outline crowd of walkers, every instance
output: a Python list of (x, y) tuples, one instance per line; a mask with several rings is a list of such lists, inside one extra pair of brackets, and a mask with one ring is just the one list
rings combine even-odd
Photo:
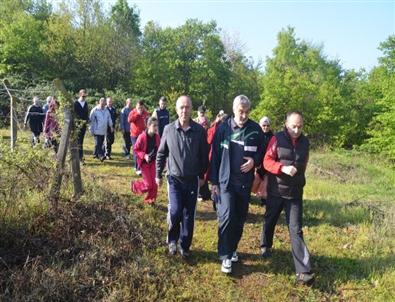
[[(237, 251), (247, 217), (252, 191), (259, 196), (265, 208), (261, 242), (261, 257), (271, 258), (275, 227), (281, 213), (284, 209), (290, 236), (294, 263), (298, 282), (308, 284), (313, 281), (309, 252), (303, 238), (302, 226), (303, 206), (303, 188), (305, 184), (305, 173), (309, 152), (309, 140), (302, 134), (303, 122), (302, 112), (294, 111), (287, 113), (283, 129), (276, 133), (272, 132), (270, 119), (265, 116), (257, 123), (249, 118), (251, 104), (249, 98), (241, 94), (234, 99), (232, 115), (227, 115), (223, 110), (219, 111), (211, 125), (204, 106), (199, 106), (197, 119), (192, 119), (192, 99), (184, 94), (176, 100), (177, 117), (171, 123), (169, 112), (166, 107), (166, 98), (161, 97), (157, 108), (150, 115), (142, 100), (138, 100), (133, 107), (131, 98), (127, 99), (119, 115), (119, 127), (122, 134), (124, 155), (126, 159), (134, 158), (134, 170), (141, 178), (131, 182), (131, 191), (136, 194), (146, 194), (144, 202), (153, 205), (157, 199), (158, 187), (162, 185), (165, 170), (168, 194), (167, 237), (169, 255), (175, 255), (178, 250), (182, 257), (190, 257), (197, 200), (212, 200), (218, 219), (218, 254), (221, 261), (221, 271), (227, 274), (232, 272), (232, 264), (240, 260)], [(86, 101), (86, 91), (81, 89), (74, 106), (80, 161), (84, 164), (83, 144), (87, 126), (94, 137), (95, 144), (93, 156), (101, 161), (111, 160), (118, 114), (111, 97), (99, 99), (97, 106), (90, 110)], [(58, 140), (61, 129), (56, 118), (58, 103), (54, 97), (48, 97), (45, 105), (41, 108), (36, 97), (26, 113), (25, 126), (28, 122), (32, 133), (32, 145), (39, 143), (40, 133), (44, 131), (45, 144), (57, 151)], [(261, 188), (258, 195), (257, 186)]]

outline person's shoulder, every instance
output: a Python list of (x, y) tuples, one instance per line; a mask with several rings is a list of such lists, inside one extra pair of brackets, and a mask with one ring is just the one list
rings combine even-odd
[(248, 126), (254, 130), (258, 130), (262, 131), (262, 130), (258, 123), (251, 119), (248, 119)]

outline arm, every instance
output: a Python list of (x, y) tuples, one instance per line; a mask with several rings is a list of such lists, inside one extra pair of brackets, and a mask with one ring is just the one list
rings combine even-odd
[(125, 112), (124, 108), (123, 108), (120, 113), (120, 128), (121, 132), (124, 132), (125, 130), (124, 124), (125, 122)]
[(136, 155), (139, 159), (143, 160), (145, 156), (146, 152), (145, 153), (144, 145), (143, 134), (142, 134), (138, 136), (135, 146), (134, 145), (133, 149), (136, 153)]
[(207, 138), (206, 131), (202, 131), (202, 134), (200, 140), (199, 146), (200, 150), (199, 151), (201, 162), (200, 161), (201, 170), (199, 176), (200, 179), (204, 179), (205, 175), (206, 172), (208, 167), (209, 161), (208, 162), (209, 147), (207, 142)]
[(167, 139), (168, 141), (168, 126), (166, 126), (163, 133), (160, 144), (158, 149), (156, 161), (156, 176), (157, 180), (162, 178), (162, 174), (166, 163), (166, 159), (167, 159), (169, 153), (168, 144)]
[(212, 156), (210, 166), (210, 173), (209, 177), (210, 181), (213, 185), (218, 185), (219, 183), (219, 172), (220, 162), (222, 154), (221, 149), (221, 134), (218, 128), (216, 132), (215, 130), (214, 138), (212, 144)]
[(276, 160), (278, 160), (277, 151), (277, 141), (275, 136), (273, 136), (269, 142), (263, 162), (264, 168), (269, 172), (275, 175), (280, 175), (281, 173), (281, 169), (283, 165), (279, 162)]
[(253, 157), (254, 161), (254, 166), (257, 167), (261, 167), (262, 163), (262, 160), (264, 156), (265, 150), (263, 133), (261, 129), (259, 129), (258, 139), (257, 144), (257, 151)]
[(29, 120), (30, 116), (30, 112), (31, 106), (29, 106), (26, 113), (24, 121), (25, 126)]
[(136, 121), (138, 117), (138, 114), (136, 110), (132, 110), (129, 114), (128, 118), (128, 122), (131, 123), (137, 122)]
[(113, 129), (113, 125), (114, 127), (112, 120), (110, 112), (107, 110), (107, 118), (108, 128), (109, 126), (112, 130)]

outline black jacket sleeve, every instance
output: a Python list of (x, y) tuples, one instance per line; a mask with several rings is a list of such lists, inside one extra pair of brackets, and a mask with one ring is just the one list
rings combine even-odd
[(205, 130), (202, 130), (201, 133), (199, 145), (200, 151), (199, 149), (200, 165), (199, 179), (204, 179), (204, 176), (208, 168), (209, 161), (208, 156), (209, 152), (209, 148), (207, 140), (207, 134)]
[(222, 153), (221, 155), (221, 128), (219, 127), (216, 131), (214, 135), (214, 138), (212, 144), (212, 156), (210, 166), (210, 173), (209, 178), (210, 182), (214, 185), (218, 185), (219, 183), (219, 171)]
[(162, 174), (166, 163), (166, 160), (169, 154), (168, 143), (167, 144), (168, 137), (167, 139), (168, 133), (168, 127), (166, 126), (163, 133), (157, 153), (156, 162), (156, 178), (162, 178)]

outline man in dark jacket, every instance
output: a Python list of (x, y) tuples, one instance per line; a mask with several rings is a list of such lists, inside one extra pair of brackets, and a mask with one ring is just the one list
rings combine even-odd
[(37, 96), (33, 97), (33, 104), (28, 107), (25, 117), (24, 124), (26, 128), (27, 122), (29, 125), (30, 129), (32, 133), (32, 138), (31, 142), (32, 146), (33, 146), (40, 142), (39, 137), (41, 133), (43, 130), (43, 124), (45, 116), (45, 114), (43, 110), (39, 104), (39, 99)]
[(206, 133), (202, 126), (191, 120), (192, 102), (188, 96), (180, 96), (176, 103), (176, 110), (179, 118), (165, 127), (159, 148), (157, 153), (156, 170), (156, 181), (159, 186), (162, 181), (162, 174), (167, 160), (168, 182), (168, 196), (169, 200), (168, 211), (168, 222), (169, 226), (167, 240), (170, 255), (176, 254), (178, 240), (180, 244), (180, 252), (183, 257), (189, 256), (189, 252), (192, 241), (194, 225), (194, 221), (198, 190), (204, 183), (204, 178), (208, 165), (208, 147)]
[(107, 159), (111, 160), (112, 148), (112, 146), (114, 142), (115, 136), (115, 132), (114, 130), (117, 117), (117, 113), (115, 108), (113, 106), (113, 102), (112, 97), (107, 97), (106, 102), (106, 108), (109, 112), (111, 117), (113, 128), (108, 127), (106, 136), (105, 155), (106, 159)]
[(241, 238), (248, 211), (251, 189), (254, 177), (254, 167), (261, 165), (263, 153), (263, 134), (261, 129), (258, 124), (248, 118), (250, 110), (251, 104), (248, 98), (243, 95), (239, 95), (234, 99), (233, 106), (233, 116), (225, 120), (218, 128), (215, 134), (212, 146), (212, 159), (210, 167), (210, 180), (212, 184), (212, 194), (217, 200), (217, 213), (219, 222), (218, 231), (218, 250), (219, 256), (222, 261), (221, 271), (225, 273), (231, 273), (232, 269), (232, 262), (238, 262), (237, 247)]
[(264, 168), (269, 172), (268, 191), (268, 195), (262, 237), (261, 247), (262, 257), (269, 257), (271, 254), (271, 250), (273, 242), (274, 229), (282, 209), (285, 209), (286, 219), (290, 235), (293, 259), (295, 265), (298, 282), (309, 284), (313, 279), (311, 272), (310, 255), (303, 238), (302, 225), (303, 208), (302, 204), (303, 194), (303, 188), (305, 184), (305, 172), (309, 154), (309, 140), (302, 134), (303, 122), (302, 114), (298, 112), (289, 112), (287, 116), (284, 130), (275, 134), (270, 141), (264, 159)]
[(155, 109), (152, 116), (156, 118), (158, 121), (159, 133), (160, 137), (162, 137), (164, 129), (164, 128), (170, 121), (170, 117), (169, 112), (166, 108), (166, 105), (167, 101), (165, 97), (163, 95), (159, 100), (159, 107)]
[(84, 164), (83, 155), (83, 144), (86, 131), (87, 124), (89, 121), (89, 110), (88, 105), (86, 101), (86, 97), (87, 95), (85, 90), (81, 89), (79, 92), (79, 99), (74, 102), (75, 124), (77, 131), (77, 140), (79, 152), (79, 157), (82, 164)]

